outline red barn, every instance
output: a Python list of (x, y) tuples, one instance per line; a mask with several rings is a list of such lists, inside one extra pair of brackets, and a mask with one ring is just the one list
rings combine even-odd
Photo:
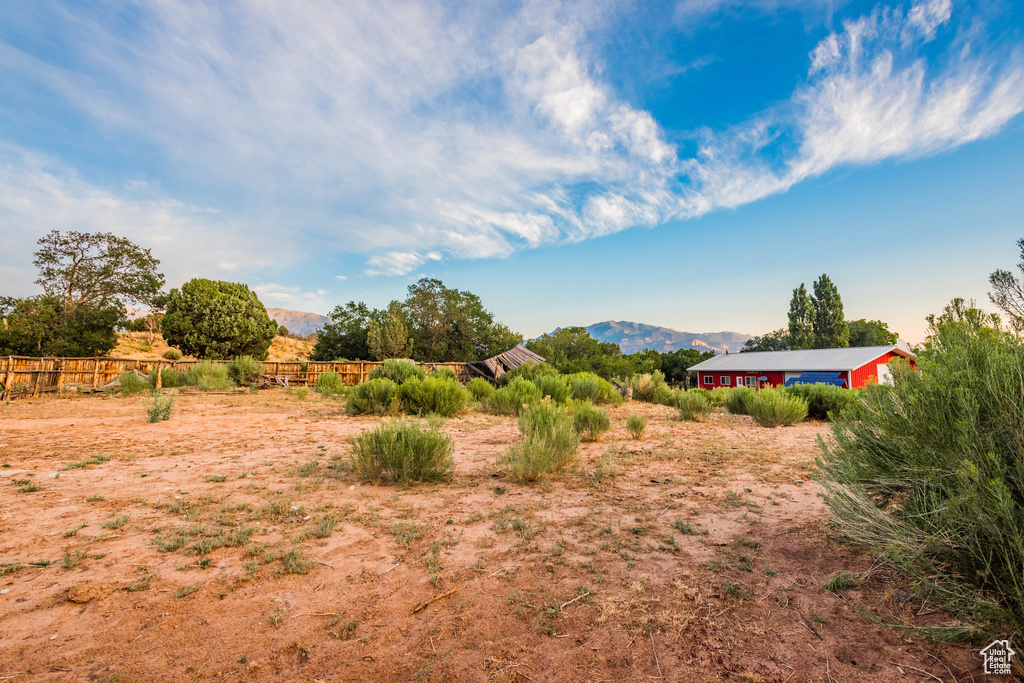
[(907, 359), (913, 367), (915, 355), (896, 346), (878, 346), (825, 349), (755, 352), (720, 355), (692, 366), (689, 370), (697, 373), (699, 388), (773, 386), (798, 383), (826, 382), (847, 388), (861, 388), (868, 384), (888, 381), (890, 377), (888, 363), (897, 358)]

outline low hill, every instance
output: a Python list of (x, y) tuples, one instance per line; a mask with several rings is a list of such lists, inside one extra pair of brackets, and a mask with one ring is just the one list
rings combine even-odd
[(271, 318), (275, 320), (279, 326), (284, 326), (292, 335), (305, 336), (317, 332), (330, 322), (330, 318), (320, 314), (267, 307), (267, 311)]
[[(149, 360), (158, 360), (169, 347), (160, 334), (151, 335), (145, 332), (118, 332), (118, 345), (106, 356), (113, 358)], [(273, 339), (269, 352), (268, 361), (306, 360), (312, 351), (313, 343), (305, 340), (278, 336)]]
[(713, 351), (717, 353), (734, 353), (740, 351), (744, 342), (752, 336), (733, 332), (691, 333), (670, 328), (626, 321), (605, 321), (586, 326), (588, 333), (594, 338), (600, 341), (618, 344), (623, 353), (628, 354), (645, 349), (652, 349), (662, 352), (669, 352), (684, 348), (693, 348), (703, 351)]

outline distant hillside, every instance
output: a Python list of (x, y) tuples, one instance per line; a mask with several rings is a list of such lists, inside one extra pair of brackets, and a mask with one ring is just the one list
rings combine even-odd
[(279, 326), (284, 326), (292, 334), (303, 336), (319, 331), (326, 324), (330, 322), (330, 318), (319, 314), (267, 307), (267, 311), (271, 318), (275, 320)]
[(685, 348), (695, 348), (703, 351), (711, 350), (717, 353), (734, 353), (740, 351), (744, 343), (751, 335), (729, 332), (697, 333), (683, 332), (670, 328), (625, 321), (606, 321), (586, 326), (588, 333), (597, 340), (618, 344), (624, 354), (629, 354), (644, 349), (653, 349), (663, 353)]

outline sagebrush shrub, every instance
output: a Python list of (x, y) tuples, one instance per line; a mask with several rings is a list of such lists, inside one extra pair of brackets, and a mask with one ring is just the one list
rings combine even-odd
[(525, 408), (520, 415), (519, 424), (522, 440), (511, 445), (498, 459), (498, 464), (509, 468), (513, 477), (523, 483), (535, 481), (552, 475), (562, 470), (574, 460), (580, 443), (580, 438), (574, 426), (572, 417), (567, 409), (547, 402), (540, 402)]
[(723, 407), (726, 400), (734, 389), (727, 387), (716, 387), (709, 392), (709, 399), (713, 407)]
[(607, 413), (603, 410), (594, 406), (588, 402), (583, 402), (576, 405), (573, 409), (573, 421), (575, 429), (583, 441), (590, 442), (596, 442), (602, 434), (610, 429), (610, 420)]
[(429, 376), (435, 379), (446, 380), (457, 382), (459, 382), (459, 379), (457, 375), (452, 369), (445, 367), (441, 367), (433, 371)]
[(559, 375), (549, 374), (540, 374), (533, 378), (533, 382), (541, 392), (542, 396), (546, 396), (556, 403), (565, 403), (569, 398), (570, 389), (566, 379)]
[(675, 405), (680, 420), (703, 422), (713, 412), (713, 407), (710, 401), (705, 394), (710, 392), (701, 393), (697, 390), (682, 391), (676, 397)]
[(608, 403), (619, 406), (623, 401), (621, 394), (613, 387), (609, 381), (589, 372), (583, 372), (566, 376), (570, 387), (570, 396), (573, 400), (590, 401), (595, 404)]
[(412, 378), (423, 379), (427, 376), (424, 368), (413, 363), (406, 362), (393, 359), (384, 360), (382, 365), (376, 367), (369, 373), (369, 379), (388, 379), (399, 385)]
[(162, 357), (167, 360), (174, 361), (180, 360), (183, 356), (182, 352), (174, 347), (169, 348), (163, 352)]
[(346, 409), (351, 415), (368, 414), (381, 415), (398, 412), (400, 408), (399, 387), (394, 381), (386, 378), (376, 378), (359, 384), (352, 388), (346, 399)]
[(345, 385), (340, 375), (336, 372), (332, 370), (326, 370), (318, 375), (314, 387), (317, 392), (324, 396), (342, 396), (345, 392)]
[(731, 390), (725, 400), (724, 404), (727, 411), (731, 414), (751, 415), (755, 393), (753, 389), (742, 387), (738, 387)]
[[(178, 388), (186, 386), (188, 379), (185, 373), (179, 372), (171, 368), (163, 368), (160, 370), (161, 388)], [(156, 375), (157, 371), (155, 368), (148, 374), (148, 383), (151, 388), (156, 388)]]
[(169, 420), (170, 418), (174, 403), (174, 397), (170, 395), (157, 395), (147, 408), (148, 423), (154, 423)]
[(216, 364), (209, 361), (202, 361), (194, 365), (186, 374), (186, 382), (188, 386), (195, 386), (198, 390), (209, 391), (222, 391), (234, 387), (234, 381), (229, 377), (227, 369), (223, 364)]
[(227, 372), (229, 377), (239, 386), (247, 386), (253, 383), (258, 377), (262, 373), (263, 367), (262, 363), (247, 355), (243, 355), (235, 358), (227, 364)]
[(489, 382), (481, 377), (477, 377), (472, 379), (467, 383), (466, 387), (469, 391), (473, 400), (480, 402), (485, 402), (495, 391), (495, 387)]
[(124, 396), (130, 396), (149, 391), (150, 387), (148, 380), (140, 378), (134, 371), (127, 371), (122, 373), (118, 376), (119, 392)]
[(560, 375), (559, 371), (553, 366), (547, 363), (537, 363), (533, 361), (527, 361), (520, 366), (511, 369), (499, 376), (497, 380), (499, 386), (505, 386), (517, 378), (522, 378), (533, 382), (537, 377), (545, 375)]
[(468, 393), (457, 380), (431, 376), (421, 380), (414, 378), (409, 379), (400, 386), (399, 392), (404, 408), (407, 412), (419, 415), (438, 415), (444, 417), (450, 417), (456, 415), (464, 409), (468, 399)]
[[(455, 462), (453, 457), (454, 441), (436, 429), (422, 429), (418, 421), (400, 421), (380, 425), (375, 429), (365, 431), (353, 438), (353, 471), (361, 480), (380, 483), (385, 476), (394, 483), (404, 485), (419, 482), (449, 481), (454, 477)], [(373, 381), (391, 381), (380, 379)]]
[(851, 390), (823, 383), (796, 385), (784, 388), (787, 394), (803, 399), (808, 404), (808, 417), (821, 420), (829, 420), (837, 418), (845, 409), (855, 404), (861, 398), (862, 390)]
[(751, 415), (758, 424), (765, 427), (792, 426), (804, 420), (807, 415), (807, 403), (801, 398), (789, 395), (781, 389), (762, 389), (756, 393), (752, 404)]
[(642, 438), (647, 424), (647, 418), (636, 414), (628, 416), (626, 426), (631, 436), (634, 440), (638, 440)]
[(533, 382), (520, 378), (516, 378), (506, 386), (495, 391), (487, 400), (487, 405), (491, 412), (503, 415), (516, 415), (522, 410), (524, 405), (530, 405), (542, 400), (541, 392)]
[(633, 389), (633, 400), (644, 402), (667, 405), (672, 397), (672, 392), (665, 381), (665, 375), (660, 370), (656, 370), (652, 373), (634, 376), (630, 383)]

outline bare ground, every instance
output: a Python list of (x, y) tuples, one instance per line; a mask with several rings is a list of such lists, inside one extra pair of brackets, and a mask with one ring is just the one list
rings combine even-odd
[[(146, 423), (147, 398), (53, 398), (19, 401), (0, 408), (0, 680), (145, 681), (214, 680), (237, 681), (649, 681), (960, 681), (982, 679), (980, 660), (971, 648), (910, 640), (902, 632), (872, 625), (854, 607), (911, 625), (949, 622), (919, 603), (897, 578), (875, 567), (860, 588), (836, 596), (822, 586), (837, 571), (865, 572), (873, 567), (870, 553), (835, 542), (813, 476), (817, 437), (828, 429), (817, 422), (784, 429), (760, 429), (747, 418), (717, 413), (705, 424), (673, 421), (670, 409), (637, 403), (610, 410), (613, 430), (583, 449), (578, 469), (546, 484), (523, 486), (503, 475), (494, 458), (519, 435), (512, 419), (472, 413), (444, 424), (456, 443), (457, 475), (454, 483), (410, 488), (360, 485), (347, 470), (348, 437), (378, 421), (342, 415), (337, 403), (275, 392), (226, 396), (182, 395), (169, 422)], [(645, 438), (632, 441), (623, 425), (631, 412), (650, 418)]]

